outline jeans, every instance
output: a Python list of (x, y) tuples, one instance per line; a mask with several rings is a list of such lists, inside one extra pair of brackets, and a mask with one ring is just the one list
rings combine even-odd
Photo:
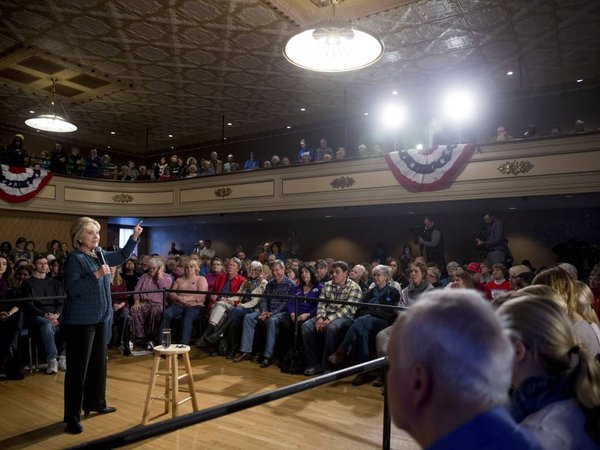
[[(275, 344), (279, 329), (280, 324), (286, 316), (288, 312), (280, 312), (270, 317), (266, 322), (266, 341), (263, 356), (270, 359), (273, 355)], [(258, 320), (259, 312), (255, 312), (252, 314), (247, 314), (244, 318), (244, 322), (242, 338), (241, 351), (244, 352), (251, 352), (253, 343), (255, 328)]]
[(58, 352), (55, 340), (55, 336), (58, 330), (58, 326), (54, 326), (50, 320), (40, 316), (34, 316), (30, 318), (30, 325), (34, 332), (39, 335), (41, 341), (45, 351), (48, 362), (56, 360), (58, 356)]
[(329, 369), (330, 365), (327, 359), (327, 357), (336, 351), (344, 335), (351, 325), (353, 319), (349, 317), (338, 318), (329, 323), (324, 332), (317, 333), (315, 326), (317, 318), (313, 317), (302, 324), (302, 334), (305, 356), (308, 367), (320, 367), (324, 369)]
[(386, 320), (368, 315), (355, 318), (341, 345), (342, 348), (346, 354), (354, 347), (356, 363), (361, 363), (369, 360), (369, 340), (370, 336), (375, 336), (388, 325)]
[(170, 328), (170, 324), (171, 320), (179, 316), (183, 316), (183, 326), (181, 344), (188, 345), (190, 341), (194, 322), (204, 311), (204, 307), (183, 307), (177, 304), (173, 304), (165, 310), (164, 319), (164, 328)]

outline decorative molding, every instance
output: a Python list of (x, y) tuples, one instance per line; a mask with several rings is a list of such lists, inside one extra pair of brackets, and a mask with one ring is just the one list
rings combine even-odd
[(116, 194), (112, 196), (112, 200), (117, 203), (128, 203), (133, 201), (134, 197), (130, 194), (120, 193), (121, 194)]
[(232, 194), (233, 190), (229, 187), (220, 187), (214, 191), (214, 193), (216, 197), (223, 198), (227, 197)]
[(511, 175), (517, 176), (517, 175), (529, 172), (535, 167), (529, 160), (523, 160), (519, 161), (515, 160), (513, 161), (508, 161), (502, 164), (498, 168), (499, 172), (505, 175)]
[(354, 185), (355, 181), (353, 177), (342, 176), (331, 181), (330, 185), (335, 189), (343, 189), (348, 188)]

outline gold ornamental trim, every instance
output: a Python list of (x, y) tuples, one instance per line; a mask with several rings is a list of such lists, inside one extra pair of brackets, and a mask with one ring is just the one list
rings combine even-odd
[(134, 197), (130, 194), (120, 193), (121, 194), (116, 194), (112, 196), (112, 200), (117, 203), (128, 203), (133, 201)]
[(216, 197), (223, 198), (227, 197), (232, 194), (233, 190), (229, 187), (220, 187), (215, 190), (214, 193)]
[(335, 189), (343, 189), (348, 188), (354, 185), (355, 184), (355, 180), (351, 177), (342, 176), (331, 181), (330, 185)]
[(535, 167), (530, 161), (526, 160), (517, 161), (516, 159), (512, 161), (508, 161), (502, 164), (498, 167), (498, 171), (505, 175), (512, 175), (517, 176), (517, 175), (529, 172)]

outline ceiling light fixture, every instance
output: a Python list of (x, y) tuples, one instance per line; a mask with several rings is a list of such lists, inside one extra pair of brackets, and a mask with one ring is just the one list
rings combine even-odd
[(514, 73), (513, 71), (509, 71), (505, 74), (508, 76), (512, 76)]
[(378, 61), (384, 53), (384, 45), (380, 40), (371, 34), (345, 23), (337, 23), (333, 21), (335, 6), (339, 4), (344, 0), (327, 0), (332, 8), (331, 20), (311, 27), (301, 31), (290, 38), (285, 45), (283, 52), (284, 56), (290, 63), (307, 70), (322, 72), (342, 72), (355, 70), (367, 67)]
[(42, 130), (44, 131), (62, 133), (73, 132), (77, 130), (77, 126), (69, 122), (62, 117), (55, 114), (55, 91), (56, 80), (54, 77), (52, 81), (50, 103), (49, 113), (40, 115), (36, 117), (25, 120), (26, 125), (37, 130)]

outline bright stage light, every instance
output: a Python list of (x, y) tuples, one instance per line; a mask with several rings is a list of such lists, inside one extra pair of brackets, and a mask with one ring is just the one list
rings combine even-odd
[(385, 106), (382, 110), (381, 115), (381, 120), (384, 125), (389, 128), (397, 128), (401, 126), (406, 122), (407, 116), (407, 110), (403, 106), (396, 104), (390, 104)]
[(455, 91), (448, 94), (445, 98), (443, 104), (443, 110), (445, 114), (451, 121), (461, 123), (465, 122), (473, 116), (475, 111), (475, 101), (473, 95), (470, 94), (464, 91)]

